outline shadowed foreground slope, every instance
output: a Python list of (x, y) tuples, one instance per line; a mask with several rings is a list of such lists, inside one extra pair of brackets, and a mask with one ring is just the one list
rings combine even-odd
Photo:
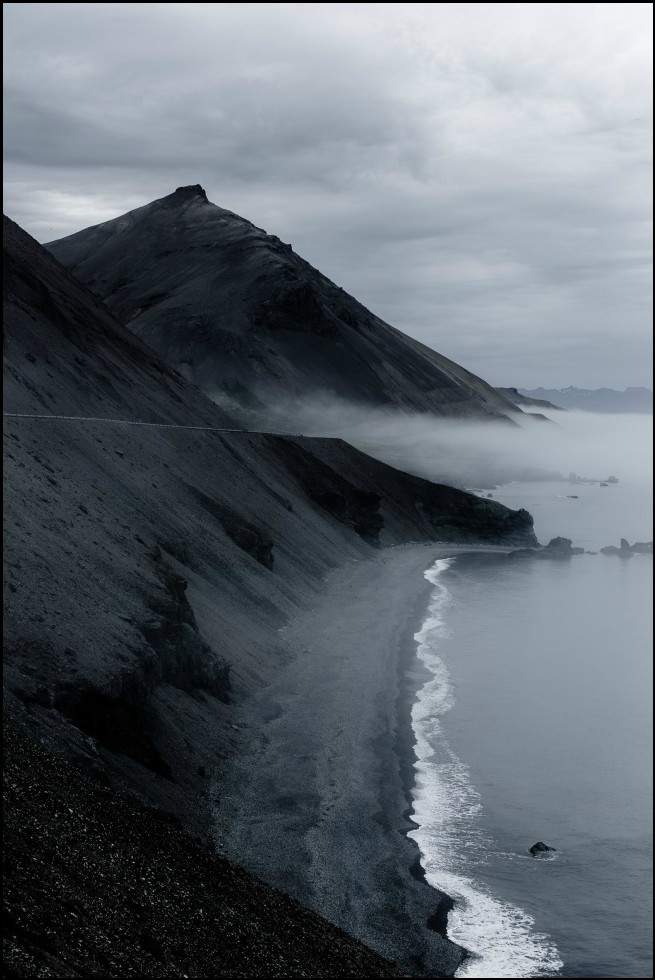
[(4, 817), (4, 967), (6, 976), (216, 977), (289, 976), (299, 977), (398, 976), (395, 967), (281, 893), (263, 885), (187, 836), (173, 820), (120, 796), (101, 783), (89, 779), (29, 737), (11, 728), (5, 730)]

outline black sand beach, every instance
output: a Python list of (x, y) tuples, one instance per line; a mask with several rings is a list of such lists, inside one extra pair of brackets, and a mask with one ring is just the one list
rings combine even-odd
[(416, 846), (406, 835), (411, 826), (408, 813), (413, 775), (413, 735), (410, 723), (411, 704), (421, 678), (414, 638), (426, 610), (431, 587), (422, 574), (437, 558), (472, 550), (471, 546), (410, 545), (386, 549), (370, 560), (352, 562), (328, 575), (320, 600), (279, 633), (282, 658), (262, 692), (244, 705), (240, 721), (243, 744), (236, 767), (224, 783), (215, 787), (218, 846), (229, 856), (238, 854), (250, 870), (315, 909), (383, 955), (420, 975), (453, 975), (464, 952), (442, 936), (450, 900), (424, 882)]

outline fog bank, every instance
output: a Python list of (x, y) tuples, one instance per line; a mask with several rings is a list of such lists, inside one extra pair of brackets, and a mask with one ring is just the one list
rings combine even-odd
[(268, 417), (268, 427), (299, 434), (341, 437), (360, 449), (396, 467), (429, 479), (469, 487), (488, 487), (513, 480), (567, 479), (572, 471), (585, 478), (604, 480), (612, 474), (620, 480), (649, 484), (652, 480), (652, 416), (640, 414), (598, 414), (570, 411), (553, 413), (552, 419), (516, 415), (517, 425), (438, 418), (434, 416), (377, 410), (329, 399), (324, 397), (277, 407), (275, 418)]

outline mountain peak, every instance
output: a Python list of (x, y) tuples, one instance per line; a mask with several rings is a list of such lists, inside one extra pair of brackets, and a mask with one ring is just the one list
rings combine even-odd
[(198, 184), (193, 185), (179, 186), (169, 197), (181, 201), (197, 198), (206, 202), (208, 200), (204, 188)]
[(224, 390), (237, 405), (263, 411), (268, 403), (277, 413), (294, 399), (314, 399), (326, 393), (345, 402), (365, 403), (458, 417), (508, 419), (519, 411), (507, 398), (457, 364), (390, 327), (293, 252), (291, 247), (234, 213), (209, 202), (202, 186), (187, 185), (127, 216), (49, 244), (49, 250), (109, 304), (115, 315), (177, 368), (183, 367), (187, 377), (214, 394)]

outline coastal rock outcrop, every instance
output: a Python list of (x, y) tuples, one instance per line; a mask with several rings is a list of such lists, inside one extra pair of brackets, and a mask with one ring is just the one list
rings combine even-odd
[(593, 485), (598, 484), (603, 487), (620, 483), (617, 477), (611, 475), (604, 479), (593, 478), (586, 476), (581, 476), (574, 472), (569, 472), (568, 483), (579, 485)]
[(636, 554), (653, 554), (653, 542), (636, 542), (632, 546), (625, 538), (621, 538), (619, 547), (613, 546), (606, 546), (600, 549), (601, 553), (609, 556), (613, 555), (624, 558), (629, 558)]
[(547, 853), (556, 851), (556, 849), (548, 845), (541, 841), (538, 841), (533, 845), (529, 848), (529, 852), (534, 856)]
[(509, 553), (507, 557), (512, 559), (535, 558), (540, 559), (557, 560), (568, 559), (576, 555), (583, 554), (584, 548), (573, 546), (571, 539), (559, 536), (550, 540), (547, 545), (534, 548), (528, 548), (516, 549)]

